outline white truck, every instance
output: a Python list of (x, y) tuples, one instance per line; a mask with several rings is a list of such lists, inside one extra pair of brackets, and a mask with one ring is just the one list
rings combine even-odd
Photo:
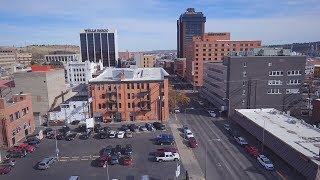
[(166, 152), (165, 152), (159, 156), (156, 157), (156, 161), (158, 162), (167, 161), (179, 161), (180, 159), (180, 157), (178, 153)]

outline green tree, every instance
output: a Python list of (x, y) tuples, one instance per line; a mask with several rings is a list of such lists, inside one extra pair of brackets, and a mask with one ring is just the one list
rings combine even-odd
[(174, 112), (174, 110), (179, 108), (181, 106), (188, 105), (190, 102), (190, 98), (184, 93), (178, 92), (171, 87), (169, 87), (169, 108), (170, 112)]

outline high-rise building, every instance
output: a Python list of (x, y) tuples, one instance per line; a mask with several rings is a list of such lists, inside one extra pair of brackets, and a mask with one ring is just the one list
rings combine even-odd
[(202, 12), (196, 12), (194, 8), (188, 8), (185, 13), (181, 14), (178, 20), (177, 21), (177, 56), (178, 58), (182, 58), (186, 57), (186, 50), (187, 46), (190, 46), (192, 39), (193, 36), (201, 36), (204, 34), (205, 30), (205, 26), (206, 18), (203, 14)]
[(117, 31), (115, 30), (112, 31), (108, 29), (85, 29), (84, 31), (80, 33), (80, 51), (83, 63), (84, 62), (88, 60), (94, 62), (99, 62), (100, 59), (103, 63), (103, 67), (115, 67), (117, 66), (118, 56), (118, 48)]

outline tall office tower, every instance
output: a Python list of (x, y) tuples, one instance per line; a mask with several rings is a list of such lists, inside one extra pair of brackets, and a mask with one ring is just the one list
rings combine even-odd
[(117, 66), (118, 56), (118, 51), (117, 32), (116, 30), (112, 31), (108, 29), (85, 29), (84, 31), (80, 33), (80, 50), (83, 63), (84, 62), (88, 60), (92, 62), (96, 62), (97, 63), (100, 59), (103, 63), (103, 67), (115, 67)]
[(177, 57), (180, 58), (185, 58), (187, 49), (191, 44), (193, 35), (194, 36), (201, 36), (204, 34), (205, 30), (205, 26), (206, 18), (203, 14), (202, 12), (195, 12), (195, 8), (188, 8), (185, 13), (181, 14), (178, 20), (177, 21)]

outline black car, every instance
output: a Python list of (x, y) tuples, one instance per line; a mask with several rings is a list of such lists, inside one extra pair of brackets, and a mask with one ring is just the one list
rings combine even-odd
[(35, 142), (40, 143), (40, 141), (37, 137), (31, 136), (33, 137), (28, 137), (26, 141), (27, 143), (31, 142)]
[(135, 124), (131, 124), (130, 123), (129, 128), (132, 132), (135, 132), (136, 127), (137, 128)]
[(103, 130), (107, 133), (109, 133), (111, 130), (111, 128), (109, 127), (104, 127)]
[(157, 130), (165, 130), (166, 129), (164, 124), (159, 122), (154, 122), (153, 125)]
[(108, 136), (109, 135), (105, 132), (100, 132), (99, 134), (99, 138), (102, 139), (106, 139)]
[(121, 155), (122, 148), (121, 145), (116, 145), (116, 146), (113, 150), (113, 154), (116, 155)]
[(71, 130), (69, 126), (63, 126), (61, 130), (63, 133), (66, 133), (70, 131)]
[(39, 147), (40, 141), (31, 141), (27, 143), (29, 144), (27, 145), (35, 146), (37, 149)]
[(119, 157), (117, 156), (112, 156), (110, 160), (110, 164), (113, 165), (119, 164)]
[(131, 144), (127, 144), (123, 149), (123, 154), (127, 155), (131, 155), (132, 153), (132, 145)]
[(20, 150), (22, 151), (14, 151), (7, 155), (7, 158), (21, 158), (26, 156), (27, 154), (28, 153), (24, 150)]
[(161, 138), (157, 140), (157, 143), (160, 145), (173, 145), (174, 141), (173, 139), (169, 138)]
[(54, 131), (52, 128), (46, 128), (43, 132), (43, 134), (48, 135)]
[(70, 134), (65, 137), (66, 142), (67, 141), (71, 141), (75, 139), (74, 138), (76, 137), (76, 134), (75, 133), (71, 134)]
[(56, 137), (57, 140), (61, 140), (65, 138), (66, 137), (62, 134), (58, 134)]
[(51, 139), (55, 139), (55, 135), (56, 134), (52, 133), (48, 135), (47, 134), (46, 138)]
[(110, 156), (112, 154), (112, 150), (113, 150), (112, 146), (106, 146), (108, 147), (104, 148), (101, 154), (101, 155)]
[(130, 131), (129, 127), (126, 125), (122, 125), (120, 129), (122, 131), (126, 131), (124, 132)]
[(85, 140), (89, 138), (90, 136), (90, 134), (88, 133), (84, 133), (80, 135), (79, 138), (80, 139)]

